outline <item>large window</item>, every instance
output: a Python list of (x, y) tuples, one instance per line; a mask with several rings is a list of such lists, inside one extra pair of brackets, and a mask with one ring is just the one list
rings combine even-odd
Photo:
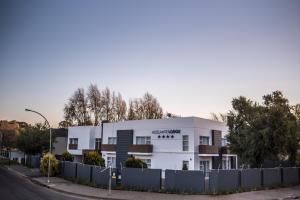
[(151, 168), (151, 159), (140, 159), (147, 164), (147, 168)]
[(107, 167), (111, 166), (113, 168), (117, 167), (116, 166), (116, 157), (107, 157)]
[(116, 144), (117, 141), (116, 137), (108, 137), (108, 144)]
[(69, 141), (70, 144), (78, 144), (78, 138), (70, 138)]
[(189, 149), (189, 140), (188, 135), (183, 135), (182, 138), (182, 143), (183, 141), (182, 146), (182, 150), (184, 151), (188, 151)]
[(142, 144), (151, 144), (151, 137), (149, 136), (137, 136), (136, 139), (136, 144), (139, 144), (137, 145)]
[(95, 149), (98, 150), (100, 149), (101, 145), (101, 138), (95, 138)]
[(204, 160), (200, 161), (200, 170), (203, 171), (204, 171), (205, 175), (205, 176), (209, 176), (209, 161), (207, 160)]
[(207, 136), (200, 136), (199, 144), (202, 145), (209, 145), (209, 137)]

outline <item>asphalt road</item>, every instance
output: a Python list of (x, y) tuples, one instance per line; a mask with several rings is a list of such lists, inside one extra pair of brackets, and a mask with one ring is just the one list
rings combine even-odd
[(56, 200), (87, 199), (85, 198), (81, 198), (60, 193), (56, 192), (45, 187), (40, 186), (33, 183), (31, 181), (24, 177), (19, 176), (8, 170), (0, 166), (0, 200)]

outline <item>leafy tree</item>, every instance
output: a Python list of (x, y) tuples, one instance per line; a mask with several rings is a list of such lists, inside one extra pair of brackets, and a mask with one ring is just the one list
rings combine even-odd
[[(21, 131), (20, 135), (18, 136), (17, 143), (17, 147), (22, 151), (27, 154), (34, 155), (48, 151), (49, 151), (49, 129), (47, 129), (40, 125), (36, 125), (34, 126), (30, 126)], [(52, 136), (52, 142), (54, 142), (54, 136)]]
[(40, 170), (42, 175), (47, 176), (48, 174), (49, 158), (50, 155), (50, 176), (54, 176), (58, 174), (59, 174), (59, 161), (55, 158), (56, 157), (52, 154), (46, 153), (48, 154), (45, 154), (41, 160)]
[(227, 115), (226, 114), (218, 113), (220, 114), (215, 113), (211, 113), (211, 119), (216, 121), (223, 122), (227, 122)]
[(125, 163), (125, 166), (129, 168), (147, 168), (147, 164), (140, 159), (136, 158), (133, 156), (132, 156), (128, 158)]
[(64, 151), (62, 155), (62, 160), (64, 161), (68, 161), (73, 162), (74, 158), (74, 156), (67, 151)]
[(244, 97), (234, 98), (232, 104), (233, 109), (229, 112), (227, 123), (229, 127), (229, 133), (228, 138), (232, 152), (236, 153), (244, 164), (248, 164), (254, 167), (259, 167), (265, 159), (278, 160), (282, 160), (288, 157), (291, 163), (295, 165), (296, 154), (299, 144), (299, 134), (297, 131), (297, 123), (296, 118), (293, 114), (286, 98), (284, 98), (281, 92), (276, 91), (271, 94), (263, 96), (263, 104), (261, 105)]
[(147, 93), (144, 94), (143, 98), (131, 100), (129, 101), (128, 120), (132, 120), (149, 119), (161, 119), (163, 116), (163, 111), (158, 101), (154, 96), (147, 92)]
[(102, 120), (101, 112), (103, 108), (103, 102), (102, 98), (101, 93), (96, 85), (91, 84), (89, 87), (88, 92), (88, 97), (87, 97), (89, 102), (88, 105), (89, 110), (90, 110), (93, 115), (94, 119), (94, 125), (99, 125), (101, 120)]
[(91, 151), (93, 152), (88, 152), (84, 157), (84, 164), (95, 165), (105, 167), (105, 160), (101, 157), (99, 153), (95, 151)]
[(69, 126), (73, 126), (72, 125), (69, 121), (64, 120), (60, 122), (59, 123), (59, 128), (68, 128)]
[(74, 123), (80, 126), (85, 125), (91, 125), (90, 115), (88, 111), (88, 101), (86, 97), (85, 98), (85, 93), (83, 88), (78, 88), (73, 95), (72, 95), (67, 104), (66, 103), (64, 109), (65, 119), (66, 121), (72, 124), (74, 124)]

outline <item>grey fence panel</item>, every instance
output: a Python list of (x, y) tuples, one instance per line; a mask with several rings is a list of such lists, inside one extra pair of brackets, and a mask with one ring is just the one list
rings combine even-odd
[(291, 168), (283, 168), (282, 171), (282, 180), (284, 185), (294, 185), (299, 183), (299, 168), (293, 167), (289, 167)]
[(65, 161), (64, 164), (64, 171), (63, 169), (64, 174), (63, 175), (65, 178), (74, 179), (76, 178), (76, 173), (77, 163)]
[(121, 183), (126, 187), (147, 190), (157, 191), (161, 189), (161, 169), (149, 169), (129, 168), (123, 168), (121, 172), (122, 177), (121, 179)]
[(167, 191), (182, 192), (204, 192), (205, 187), (204, 186), (204, 173), (203, 171), (179, 170), (166, 170), (165, 173), (165, 188)]
[[(93, 166), (92, 173), (92, 183), (93, 183), (98, 186), (103, 187), (107, 187), (109, 182), (110, 175), (109, 174), (109, 170), (107, 167), (106, 169), (99, 166)], [(112, 186), (113, 188), (116, 184), (115, 179), (112, 179)], [(116, 171), (114, 170), (116, 169), (112, 169), (112, 172)]]
[(263, 170), (263, 185), (264, 187), (268, 187), (279, 186), (281, 183), (281, 169), (279, 168), (266, 168), (264, 169)]
[(223, 192), (229, 192), (238, 190), (240, 185), (240, 171), (238, 170), (211, 170), (209, 180), (210, 192), (214, 193)]
[(77, 177), (76, 177), (78, 181), (82, 182), (87, 183), (91, 182), (91, 171), (92, 167), (91, 165), (81, 164), (83, 163), (78, 163), (77, 166)]
[(243, 169), (245, 170), (241, 170), (241, 188), (246, 189), (253, 189), (262, 187), (262, 185), (261, 178), (262, 180), (261, 173), (261, 169)]

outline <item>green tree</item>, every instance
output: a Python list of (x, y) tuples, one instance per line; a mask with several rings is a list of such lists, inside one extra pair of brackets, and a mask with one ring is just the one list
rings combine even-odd
[(132, 156), (128, 158), (125, 163), (125, 166), (129, 168), (147, 168), (147, 164), (140, 159), (136, 158), (133, 156)]
[(244, 97), (234, 98), (232, 104), (233, 109), (229, 112), (228, 117), (229, 134), (227, 139), (230, 143), (231, 151), (238, 154), (243, 164), (249, 164), (254, 167), (259, 167), (265, 159), (278, 160), (284, 160), (287, 156), (292, 164), (295, 164), (297, 150), (299, 146), (299, 132), (297, 132), (298, 127), (296, 118), (292, 111), (287, 99), (283, 97), (282, 93), (280, 91), (276, 91), (270, 94), (263, 96), (263, 104), (261, 105)]
[[(17, 147), (22, 151), (27, 154), (34, 155), (45, 152), (49, 151), (49, 130), (39, 124), (34, 126), (30, 126), (21, 131), (20, 135), (18, 136), (17, 143)], [(54, 142), (54, 135), (52, 138), (52, 142)]]
[(54, 176), (58, 174), (59, 172), (59, 162), (55, 157), (53, 154), (50, 154), (48, 153), (44, 155), (41, 161), (40, 170), (42, 175), (47, 176), (48, 172), (49, 160), (49, 155), (50, 157), (50, 176)]
[(84, 157), (84, 164), (95, 165), (105, 167), (105, 160), (101, 157), (99, 153), (95, 151), (91, 151), (93, 152), (88, 152)]
[(64, 151), (62, 155), (62, 160), (64, 161), (68, 161), (73, 162), (74, 158), (74, 156), (67, 151)]

